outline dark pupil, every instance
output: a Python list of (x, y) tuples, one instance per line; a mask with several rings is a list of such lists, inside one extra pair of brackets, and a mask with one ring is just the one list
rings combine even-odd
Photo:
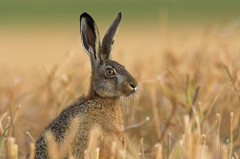
[(112, 70), (109, 69), (108, 72), (108, 74), (112, 74)]
[(112, 42), (112, 46), (114, 43), (114, 39)]

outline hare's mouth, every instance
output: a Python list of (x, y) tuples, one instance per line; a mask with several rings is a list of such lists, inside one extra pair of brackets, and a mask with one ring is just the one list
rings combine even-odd
[(123, 96), (127, 97), (135, 93), (136, 93), (137, 87), (133, 88), (127, 90), (129, 91), (124, 92), (123, 95)]
[(136, 92), (137, 91), (137, 87), (130, 89), (132, 90), (132, 94)]

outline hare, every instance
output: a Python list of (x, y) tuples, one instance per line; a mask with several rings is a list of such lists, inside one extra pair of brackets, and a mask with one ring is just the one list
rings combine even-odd
[(45, 158), (68, 158), (69, 153), (75, 158), (84, 158), (84, 150), (88, 149), (90, 137), (90, 133), (92, 130), (97, 128), (97, 138), (96, 147), (100, 148), (99, 157), (101, 159), (105, 159), (110, 158), (111, 148), (112, 142), (115, 142), (117, 147), (120, 147), (124, 136), (124, 132), (122, 127), (123, 119), (121, 109), (118, 103), (121, 96), (128, 96), (136, 92), (138, 83), (126, 69), (124, 66), (112, 60), (111, 59), (114, 41), (115, 40), (121, 19), (121, 11), (106, 33), (101, 44), (98, 29), (95, 22), (89, 14), (83, 13), (80, 17), (80, 29), (82, 44), (85, 51), (90, 57), (92, 71), (91, 69), (90, 87), (88, 94), (79, 98), (79, 99), (63, 110), (58, 117), (49, 124), (36, 142), (35, 157), (36, 159)]

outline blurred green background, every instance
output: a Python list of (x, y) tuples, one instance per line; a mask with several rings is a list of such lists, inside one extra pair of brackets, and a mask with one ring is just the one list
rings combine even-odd
[(175, 37), (179, 37), (179, 42), (185, 40), (187, 35), (193, 37), (195, 35), (200, 37), (205, 27), (212, 23), (219, 25), (231, 24), (231, 22), (235, 22), (239, 23), (240, 15), (240, 1), (203, 0), (199, 1), (195, 0), (167, 0), (157, 1), (151, 0), (147, 1), (139, 0), (125, 1), (127, 0), (107, 1), (100, 1), (94, 0), (84, 1), (70, 0), (66, 1), (60, 0), (54, 0), (50, 1), (44, 0), (39, 1), (13, 0), (0, 0), (0, 64), (15, 65), (18, 67), (30, 67), (42, 64), (52, 65), (60, 61), (63, 57), (65, 53), (75, 49), (82, 51), (79, 30), (79, 16), (84, 12), (89, 13), (96, 22), (100, 33), (101, 38), (109, 26), (116, 17), (119, 12), (122, 12), (122, 17), (120, 33), (118, 36), (118, 44), (116, 50), (123, 50), (128, 47), (127, 52), (132, 52), (131, 55), (138, 50), (143, 50), (147, 48), (154, 48), (157, 53), (160, 45), (163, 49), (166, 45), (160, 44), (158, 40), (166, 41), (172, 37), (176, 41)]
[(12, 0), (8, 1), (0, 1), (0, 17), (1, 25), (27, 25), (48, 23), (75, 23), (79, 16), (83, 12), (87, 12), (100, 21), (108, 21), (108, 19), (112, 20), (120, 10), (123, 13), (124, 21), (135, 24), (136, 23), (143, 25), (152, 25), (157, 24), (161, 13), (167, 11), (169, 24), (190, 23), (200, 22), (208, 20), (216, 19), (220, 20), (231, 15), (240, 15), (240, 1), (212, 0), (203, 0), (199, 1), (195, 0), (166, 0), (154, 1), (152, 0), (148, 1), (138, 0), (128, 1), (124, 0), (110, 1), (98, 1), (94, 0), (84, 1), (71, 0), (67, 1), (57, 0), (50, 1), (44, 0), (39, 1)]

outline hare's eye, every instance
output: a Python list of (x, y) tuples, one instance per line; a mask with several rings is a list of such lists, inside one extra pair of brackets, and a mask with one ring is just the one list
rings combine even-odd
[(106, 71), (106, 73), (109, 77), (110, 76), (114, 75), (114, 73), (113, 69), (108, 68)]
[(114, 44), (114, 40), (113, 40), (111, 45), (113, 45)]

